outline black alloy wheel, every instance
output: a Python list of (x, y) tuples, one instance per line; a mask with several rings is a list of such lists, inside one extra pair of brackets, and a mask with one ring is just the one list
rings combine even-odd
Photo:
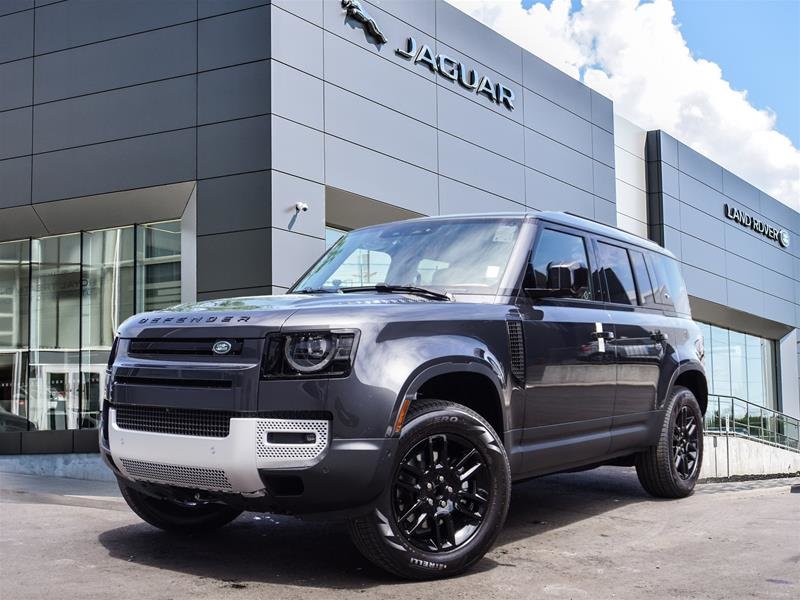
[(490, 476), (485, 463), (474, 444), (461, 436), (443, 433), (430, 436), (417, 443), (402, 459), (397, 470), (392, 491), (395, 520), (404, 539), (416, 547), (427, 552), (438, 552), (452, 550), (470, 541), (482, 524), (491, 498), (491, 487)]
[(673, 432), (672, 442), (673, 458), (676, 470), (681, 479), (688, 480), (693, 476), (698, 465), (699, 428), (695, 416), (690, 410), (688, 406), (684, 405), (679, 410), (676, 416)]
[(511, 477), (510, 467), (503, 443), (496, 430), (480, 415), (463, 405), (444, 400), (420, 399), (412, 402), (386, 474), (387, 483), (382, 494), (361, 514), (351, 519), (349, 527), (352, 540), (364, 556), (382, 569), (406, 579), (428, 580), (452, 576), (468, 569), (482, 558), (496, 540), (505, 520), (509, 505)]
[(703, 457), (703, 413), (697, 399), (692, 391), (682, 386), (674, 386), (666, 399), (663, 407), (659, 434), (655, 444), (635, 456), (636, 471), (640, 482), (646, 491), (655, 497), (664, 498), (683, 498), (692, 493), (700, 475)]

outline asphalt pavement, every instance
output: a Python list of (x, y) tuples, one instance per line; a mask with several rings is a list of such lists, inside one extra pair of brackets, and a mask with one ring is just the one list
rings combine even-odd
[(635, 599), (674, 598), (800, 598), (800, 478), (701, 484), (692, 497), (677, 501), (655, 501), (643, 492), (632, 469), (605, 467), (593, 471), (545, 477), (514, 486), (510, 516), (496, 547), (469, 573), (445, 581), (419, 583), (401, 582), (383, 573), (359, 555), (351, 543), (342, 522), (306, 522), (291, 518), (248, 513), (214, 534), (183, 537), (163, 533), (141, 522), (125, 505), (113, 484), (0, 473), (0, 599), (9, 600), (36, 598), (125, 600), (129, 599), (350, 599), (505, 598)]

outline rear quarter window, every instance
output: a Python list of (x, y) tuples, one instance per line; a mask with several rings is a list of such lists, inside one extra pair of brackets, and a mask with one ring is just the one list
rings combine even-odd
[(687, 291), (679, 266), (676, 260), (665, 255), (655, 253), (651, 253), (654, 274), (657, 287), (656, 298), (659, 303), (674, 307), (676, 312), (687, 315), (691, 314)]

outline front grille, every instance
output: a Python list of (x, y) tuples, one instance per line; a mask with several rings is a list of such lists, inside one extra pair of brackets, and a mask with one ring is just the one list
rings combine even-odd
[(133, 376), (123, 376), (121, 375), (114, 378), (114, 384), (127, 385), (167, 387), (206, 388), (213, 388), (228, 389), (233, 387), (233, 382), (229, 379), (202, 379), (180, 378), (149, 377)]
[(218, 338), (190, 339), (183, 338), (179, 339), (165, 338), (137, 338), (130, 341), (128, 349), (128, 355), (166, 355), (173, 356), (177, 355), (192, 356), (216, 356), (213, 350), (214, 344), (221, 341), (226, 341), (230, 343), (230, 350), (223, 355), (227, 356), (240, 355), (243, 347), (242, 339)]
[(520, 383), (524, 383), (525, 379), (525, 357), (524, 338), (522, 325), (520, 321), (512, 320), (506, 321), (510, 358), (510, 370), (513, 377)]
[(117, 405), (116, 410), (116, 423), (119, 428), (129, 430), (147, 432), (196, 436), (222, 438), (228, 436), (230, 428), (230, 420), (236, 413), (228, 411), (212, 411), (129, 405)]
[(122, 458), (121, 461), (124, 468), (131, 477), (138, 480), (169, 484), (182, 487), (229, 491), (233, 488), (223, 470), (174, 465)]

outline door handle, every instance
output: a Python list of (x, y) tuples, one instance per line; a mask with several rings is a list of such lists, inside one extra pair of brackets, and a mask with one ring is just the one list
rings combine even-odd
[(614, 332), (610, 331), (596, 331), (591, 334), (594, 339), (614, 340), (615, 338)]
[(664, 343), (668, 341), (668, 336), (667, 334), (660, 331), (656, 331), (656, 332), (651, 333), (650, 337), (653, 340), (660, 343)]

